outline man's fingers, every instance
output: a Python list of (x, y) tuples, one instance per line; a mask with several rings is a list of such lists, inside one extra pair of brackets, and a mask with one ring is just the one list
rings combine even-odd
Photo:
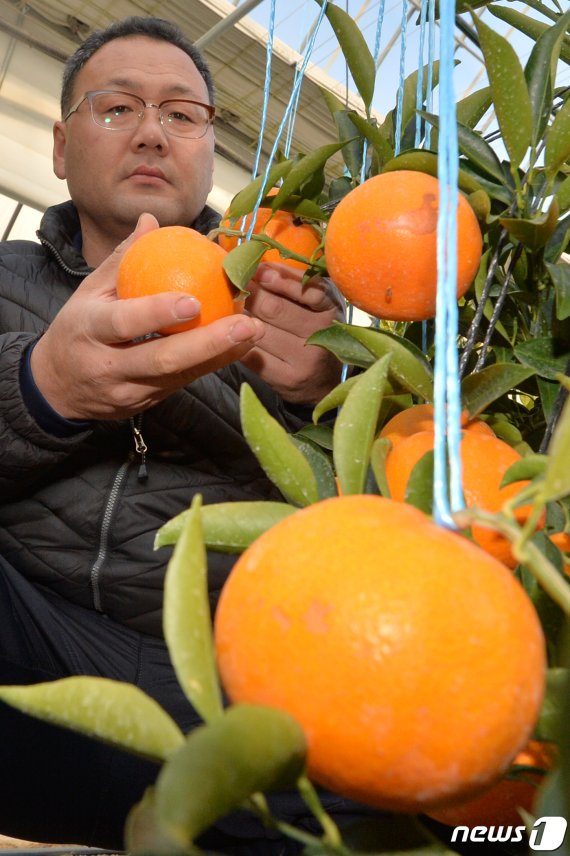
[(126, 342), (151, 334), (180, 322), (193, 320), (199, 316), (201, 307), (199, 301), (190, 295), (182, 294), (178, 292), (163, 292), (165, 293), (99, 303), (94, 308), (90, 332), (94, 338), (106, 344), (113, 344)]
[(252, 293), (262, 290), (297, 302), (316, 312), (342, 309), (344, 305), (343, 299), (330, 279), (318, 276), (308, 280), (305, 284), (301, 284), (303, 273), (298, 269), (276, 263), (269, 264), (265, 263), (259, 266), (252, 281)]

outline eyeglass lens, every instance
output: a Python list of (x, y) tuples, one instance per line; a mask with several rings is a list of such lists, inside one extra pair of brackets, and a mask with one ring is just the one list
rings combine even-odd
[[(122, 93), (96, 93), (91, 99), (92, 112), (95, 122), (103, 127), (113, 130), (127, 130), (134, 129), (141, 120), (145, 107), (143, 102), (134, 96)], [(160, 111), (162, 124), (167, 132), (176, 136), (191, 138), (199, 138), (205, 133), (210, 122), (210, 116), (208, 110), (201, 104), (185, 101), (172, 100), (162, 104)]]

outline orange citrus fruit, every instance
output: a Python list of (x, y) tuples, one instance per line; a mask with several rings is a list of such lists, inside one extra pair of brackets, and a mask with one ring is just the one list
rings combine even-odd
[(570, 533), (563, 531), (549, 534), (550, 541), (558, 548), (563, 555), (563, 569), (566, 574), (570, 575)]
[[(370, 178), (343, 197), (331, 215), (326, 231), (325, 251), (328, 273), (347, 300), (362, 310), (376, 317), (393, 320), (414, 321), (435, 317), (437, 281), (437, 234), (439, 183), (436, 178), (421, 172), (400, 170), (381, 174)], [(465, 197), (459, 194), (457, 210), (457, 298), (461, 297), (469, 288), (478, 270), (482, 251), (482, 236), (475, 214)]]
[[(521, 459), (521, 455), (511, 446), (493, 435), (464, 430), (460, 445), (463, 491), (466, 505), (490, 512), (497, 512), (504, 503), (518, 494), (529, 481), (518, 481), (500, 488), (504, 474), (510, 466)], [(413, 467), (428, 452), (434, 449), (434, 431), (420, 431), (396, 443), (388, 453), (385, 465), (387, 481), (392, 499), (404, 500), (407, 486)], [(507, 539), (494, 530), (475, 525), (471, 528), (473, 538), (481, 547), (509, 567), (514, 568), (517, 563)], [(515, 509), (516, 520), (522, 525), (528, 517), (531, 508), (526, 505)]]
[[(524, 823), (519, 808), (532, 813), (533, 804), (540, 784), (546, 772), (552, 768), (556, 755), (555, 744), (534, 740), (530, 740), (526, 747), (515, 757), (512, 768), (509, 774), (474, 798), (427, 814), (441, 823), (453, 826), (466, 826), (470, 828), (481, 825), (486, 826), (518, 826)], [(533, 768), (518, 771), (516, 767)]]
[(216, 653), (222, 681), (232, 702), (255, 702), (287, 711), (303, 726), (308, 744), (308, 774), (313, 780), (340, 794), (385, 809), (410, 812), (427, 809), (468, 796), (500, 777), (529, 739), (541, 705), (545, 675), (544, 639), (536, 612), (521, 585), (506, 567), (464, 537), (438, 526), (414, 507), (370, 494), (333, 497), (300, 510), (262, 534), (239, 558), (223, 588), (215, 620)]
[[(393, 445), (400, 440), (415, 433), (434, 430), (434, 405), (425, 403), (414, 405), (398, 412), (386, 422), (380, 432), (379, 436), (390, 440)], [(465, 430), (478, 432), (494, 436), (494, 432), (483, 420), (475, 418), (470, 420), (465, 410), (461, 416), (461, 427)]]
[(192, 295), (201, 302), (201, 311), (197, 318), (163, 328), (157, 332), (168, 334), (203, 326), (222, 317), (242, 311), (242, 301), (237, 299), (237, 290), (232, 284), (222, 267), (226, 252), (220, 246), (191, 228), (179, 226), (166, 226), (146, 233), (140, 237), (127, 249), (120, 263), (117, 282), (117, 294), (122, 299), (145, 296), (166, 291), (180, 291)]
[[(253, 232), (255, 234), (264, 234), (282, 244), (288, 249), (308, 259), (312, 258), (320, 244), (321, 237), (317, 229), (308, 223), (299, 221), (291, 212), (279, 210), (273, 214), (271, 208), (259, 207)], [(281, 256), (276, 248), (268, 248), (262, 257), (261, 261), (268, 262), (277, 262), (304, 270), (309, 266), (296, 259), (288, 259)], [(243, 227), (241, 217), (233, 227), (228, 218), (227, 213), (220, 225), (227, 228), (234, 228), (246, 232), (249, 228), (253, 214), (248, 214)], [(227, 252), (238, 245), (238, 237), (221, 234), (217, 237), (220, 244)], [(315, 257), (318, 258), (323, 252), (318, 252)]]

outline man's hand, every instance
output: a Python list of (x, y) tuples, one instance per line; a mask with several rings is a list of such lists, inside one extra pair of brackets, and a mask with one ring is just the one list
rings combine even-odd
[(171, 292), (128, 300), (118, 300), (115, 289), (118, 266), (127, 247), (140, 235), (159, 226), (155, 218), (148, 214), (141, 217), (134, 233), (81, 284), (57, 315), (32, 352), (31, 367), (37, 387), (54, 410), (64, 417), (83, 420), (125, 418), (146, 409), (197, 378), (245, 356), (264, 333), (263, 323), (244, 314), (226, 317), (204, 327), (164, 337), (135, 341), (173, 322), (194, 317), (199, 313), (200, 305), (195, 299)]
[(302, 271), (287, 265), (262, 263), (258, 268), (253, 280), (248, 287), (252, 293), (245, 303), (249, 313), (265, 322), (266, 332), (262, 339), (241, 361), (259, 375), (287, 401), (296, 403), (315, 404), (340, 381), (341, 365), (335, 357), (320, 347), (304, 345), (306, 340), (312, 333), (328, 326), (335, 320), (344, 320), (344, 301), (330, 280), (318, 276), (301, 286)]

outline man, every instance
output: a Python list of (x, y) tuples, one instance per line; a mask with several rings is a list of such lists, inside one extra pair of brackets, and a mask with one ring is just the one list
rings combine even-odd
[[(152, 18), (132, 18), (90, 36), (66, 64), (62, 95), (62, 119), (54, 125), (54, 171), (67, 182), (72, 201), (46, 211), (39, 234), (41, 243), (9, 242), (0, 247), (0, 449), (0, 683), (30, 683), (77, 674), (94, 674), (134, 683), (156, 698), (188, 732), (199, 720), (177, 686), (161, 633), (162, 582), (169, 551), (152, 552), (155, 531), (201, 492), (205, 503), (278, 497), (241, 436), (238, 407), (240, 383), (246, 378), (275, 417), (290, 430), (302, 425), (295, 408), (313, 404), (338, 381), (339, 364), (321, 349), (304, 346), (306, 337), (341, 315), (341, 304), (327, 281), (318, 278), (301, 291), (300, 274), (282, 265), (262, 265), (256, 274), (246, 315), (222, 319), (206, 327), (167, 337), (147, 337), (174, 319), (194, 317), (200, 309), (194, 299), (170, 293), (121, 302), (116, 298), (115, 279), (120, 258), (133, 239), (158, 225), (186, 224), (207, 233), (217, 219), (205, 203), (212, 181), (214, 137), (211, 121), (212, 83), (202, 58), (174, 25)], [(1, 832), (25, 838), (122, 847), (125, 815), (158, 773), (151, 764), (0, 706)], [(203, 841), (218, 852), (271, 854), (273, 845), (259, 825), (242, 817), (222, 823)], [(226, 555), (209, 558), (209, 584), (213, 608), (232, 563)], [(189, 108), (198, 116), (190, 133), (178, 137), (169, 126), (168, 113)], [(292, 794), (281, 802), (288, 820), (303, 812)], [(111, 111), (99, 93), (118, 92)], [(285, 853), (288, 842), (279, 841), (275, 852)], [(331, 797), (329, 805), (343, 807), (344, 801)]]

